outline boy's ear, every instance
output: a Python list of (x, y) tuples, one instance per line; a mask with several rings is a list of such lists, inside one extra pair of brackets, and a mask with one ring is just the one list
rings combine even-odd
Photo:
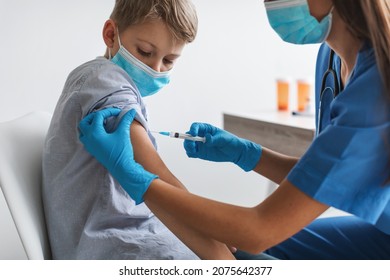
[(111, 19), (110, 19), (106, 21), (103, 28), (103, 34), (102, 32), (104, 42), (108, 48), (112, 49), (114, 46), (116, 31), (116, 26), (115, 22)]

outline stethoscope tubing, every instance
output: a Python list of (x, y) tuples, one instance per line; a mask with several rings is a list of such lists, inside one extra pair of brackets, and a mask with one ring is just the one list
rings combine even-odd
[[(322, 104), (324, 92), (329, 88), (333, 93), (333, 98), (334, 98), (339, 94), (340, 90), (340, 86), (339, 86), (337, 74), (333, 68), (333, 61), (335, 53), (332, 49), (329, 57), (328, 68), (323, 75), (322, 79), (319, 104), (317, 122), (317, 128), (316, 135), (317, 137), (321, 130), (322, 118)], [(326, 87), (326, 82), (329, 75), (333, 76), (334, 87), (334, 92), (332, 87)]]

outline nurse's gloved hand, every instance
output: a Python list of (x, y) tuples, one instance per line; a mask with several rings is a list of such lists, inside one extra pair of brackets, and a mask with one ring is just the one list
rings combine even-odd
[(153, 180), (159, 177), (148, 172), (139, 164), (134, 161), (133, 148), (130, 139), (130, 127), (135, 115), (135, 110), (128, 111), (122, 118), (116, 130), (111, 133), (107, 133), (104, 127), (104, 121), (106, 118), (119, 115), (121, 110), (114, 108), (110, 108), (94, 112), (86, 116), (79, 124), (80, 136), (80, 140), (84, 145), (86, 150), (98, 160), (111, 174), (121, 185), (134, 201), (138, 204), (142, 203), (144, 194)]
[(261, 146), (250, 141), (238, 137), (226, 131), (205, 123), (193, 123), (188, 133), (194, 136), (206, 137), (206, 143), (187, 140), (184, 141), (184, 147), (189, 158), (197, 158), (217, 162), (230, 162), (234, 163), (247, 172), (253, 170), (259, 161), (262, 153), (262, 148)]

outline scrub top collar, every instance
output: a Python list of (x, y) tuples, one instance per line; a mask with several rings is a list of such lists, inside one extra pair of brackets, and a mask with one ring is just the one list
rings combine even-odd
[(368, 59), (369, 61), (374, 54), (374, 49), (373, 51), (372, 45), (369, 41), (365, 41), (362, 45), (362, 46), (358, 53), (355, 65), (346, 83), (347, 84), (343, 84), (341, 78), (341, 58), (337, 55), (339, 54), (335, 53), (333, 64), (333, 69), (336, 71), (340, 88), (340, 95), (348, 85), (354, 78), (354, 76), (360, 72), (364, 71), (371, 66), (374, 62), (368, 63), (367, 64)]

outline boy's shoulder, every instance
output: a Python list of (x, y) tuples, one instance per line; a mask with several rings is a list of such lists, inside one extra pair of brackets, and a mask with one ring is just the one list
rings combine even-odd
[(73, 70), (69, 75), (67, 79), (67, 85), (72, 86), (81, 87), (84, 85), (90, 85), (96, 87), (104, 87), (121, 86), (126, 85), (134, 88), (135, 86), (133, 82), (126, 72), (115, 64), (109, 60), (104, 57), (98, 57), (94, 59), (84, 63)]
[(117, 70), (114, 64), (104, 57), (98, 57), (94, 59), (84, 63), (74, 69), (69, 75), (69, 77), (79, 76), (83, 76), (92, 74), (98, 72), (110, 71)]

